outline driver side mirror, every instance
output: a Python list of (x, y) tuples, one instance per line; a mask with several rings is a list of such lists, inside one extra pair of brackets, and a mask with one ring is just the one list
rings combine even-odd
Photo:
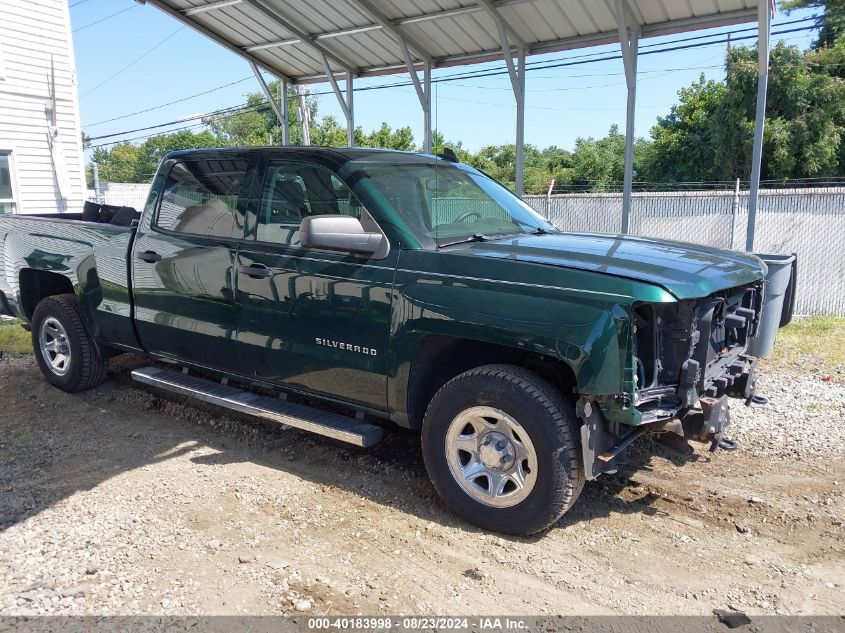
[(303, 247), (339, 251), (360, 254), (373, 255), (381, 248), (386, 238), (381, 232), (366, 232), (360, 220), (354, 217), (342, 215), (319, 215), (303, 217), (299, 232), (300, 242)]

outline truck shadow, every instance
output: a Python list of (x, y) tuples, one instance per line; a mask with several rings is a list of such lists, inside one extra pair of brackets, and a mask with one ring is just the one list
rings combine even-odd
[[(473, 533), (479, 530), (455, 517), (445, 508), (429, 482), (423, 462), (417, 434), (388, 428), (383, 441), (366, 450), (245, 416), (233, 415), (212, 405), (158, 395), (134, 386), (127, 373), (134, 361), (121, 361), (111, 375), (112, 380), (89, 392), (69, 396), (43, 383), (33, 360), (15, 372), (0, 364), (0, 378), (5, 382), (0, 399), (0, 533), (78, 492), (89, 490), (122, 473), (204, 450), (189, 459), (195, 466), (212, 468), (244, 462), (282, 471), (315, 484), (337, 488), (420, 519)], [(646, 446), (632, 452), (631, 461), (617, 473), (587, 483), (579, 501), (551, 530), (612, 514), (660, 514), (653, 504), (660, 496), (629, 480), (630, 473), (649, 468), (655, 453)], [(533, 541), (543, 538), (543, 533), (526, 539), (512, 537), (514, 541)]]

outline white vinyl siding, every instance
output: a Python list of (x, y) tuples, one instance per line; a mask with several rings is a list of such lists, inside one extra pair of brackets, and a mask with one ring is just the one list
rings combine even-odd
[[(16, 213), (80, 212), (86, 192), (75, 69), (67, 4), (66, 0), (1, 0), (0, 8), (0, 152), (12, 149), (17, 193)], [(56, 151), (61, 153), (56, 159), (51, 152), (48, 132), (51, 122), (52, 105), (49, 76), (55, 76), (55, 120), (58, 133)], [(58, 174), (54, 163), (65, 164)]]

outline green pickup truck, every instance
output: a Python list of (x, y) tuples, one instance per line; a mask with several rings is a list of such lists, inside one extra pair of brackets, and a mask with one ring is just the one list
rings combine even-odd
[(759, 328), (765, 265), (753, 255), (640, 237), (562, 232), (489, 176), (449, 158), (382, 150), (307, 148), (204, 149), (172, 153), (161, 163), (142, 213), (89, 206), (80, 215), (0, 216), (0, 310), (25, 320), (42, 373), (55, 387), (74, 393), (102, 382), (108, 358), (122, 352), (143, 353), (156, 363), (132, 372), (141, 383), (362, 446), (376, 443), (389, 423), (420, 431), (427, 472), (447, 506), (466, 520), (491, 531), (527, 535), (550, 526), (574, 504), (586, 480), (615, 471), (628, 446), (643, 434), (656, 432), (688, 449), (687, 439), (719, 445), (729, 419), (727, 396), (753, 397), (757, 361), (745, 351)]

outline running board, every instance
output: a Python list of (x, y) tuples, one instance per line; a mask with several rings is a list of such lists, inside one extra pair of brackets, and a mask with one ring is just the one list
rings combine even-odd
[(269, 420), (366, 448), (381, 440), (383, 431), (381, 427), (338, 414), (287, 402), (276, 398), (255, 394), (230, 386), (156, 367), (146, 367), (131, 371), (133, 380), (168, 391), (213, 404), (224, 408)]

